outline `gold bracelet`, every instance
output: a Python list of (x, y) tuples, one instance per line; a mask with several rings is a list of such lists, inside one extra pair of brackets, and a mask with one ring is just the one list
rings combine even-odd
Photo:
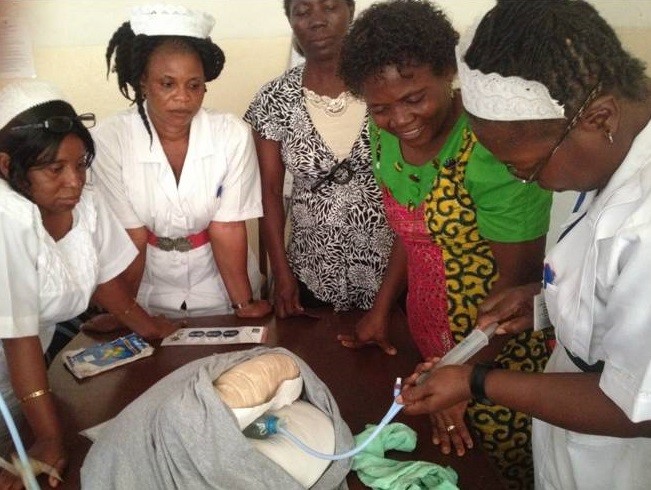
[(29, 401), (47, 394), (51, 392), (51, 388), (47, 388), (45, 389), (41, 389), (33, 392), (25, 396), (19, 400), (22, 403)]
[(133, 302), (124, 310), (124, 316), (128, 316), (133, 310), (137, 305), (137, 301), (135, 298), (131, 301)]

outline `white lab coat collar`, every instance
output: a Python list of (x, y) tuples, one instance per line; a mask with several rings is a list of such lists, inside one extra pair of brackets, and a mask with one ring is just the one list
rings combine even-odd
[[(623, 161), (609, 180), (606, 186), (597, 196), (587, 212), (586, 218), (592, 222), (596, 222), (603, 210), (618, 205), (634, 201), (640, 198), (642, 194), (641, 180), (632, 177), (651, 162), (651, 121), (646, 126), (636, 137)], [(599, 234), (596, 239), (603, 238)], [(603, 230), (606, 234), (609, 230)]]

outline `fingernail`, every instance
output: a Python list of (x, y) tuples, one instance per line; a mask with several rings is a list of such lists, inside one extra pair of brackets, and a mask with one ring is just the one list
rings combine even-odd
[(435, 445), (439, 445), (440, 441), (438, 438), (432, 438), (432, 443)]

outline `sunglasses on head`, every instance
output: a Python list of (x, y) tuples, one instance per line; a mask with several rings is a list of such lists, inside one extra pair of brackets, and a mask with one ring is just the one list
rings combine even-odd
[(71, 130), (75, 121), (79, 121), (85, 128), (91, 128), (95, 126), (96, 120), (95, 114), (91, 113), (85, 113), (74, 117), (66, 116), (53, 116), (48, 118), (41, 122), (17, 126), (11, 128), (10, 131), (17, 132), (38, 129), (43, 129), (55, 133), (65, 133)]

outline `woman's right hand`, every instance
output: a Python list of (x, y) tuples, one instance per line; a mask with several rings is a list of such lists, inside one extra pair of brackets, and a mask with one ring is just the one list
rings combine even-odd
[(179, 326), (166, 317), (162, 315), (159, 315), (151, 317), (154, 328), (148, 335), (143, 335), (143, 337), (150, 339), (162, 339), (173, 333), (178, 330)]
[(480, 329), (494, 322), (500, 323), (495, 334), (517, 334), (533, 328), (533, 311), (534, 297), (540, 292), (541, 286), (540, 282), (536, 282), (503, 290), (493, 295), (489, 295), (479, 307), (479, 312), (477, 320), (477, 325)]
[[(46, 464), (50, 466), (57, 471), (59, 475), (62, 475), (64, 470), (67, 465), (67, 454), (61, 440), (56, 438), (48, 438), (46, 439), (39, 439), (29, 448), (28, 453), (29, 457)], [(3, 470), (0, 473), (0, 490), (16, 490), (24, 488), (21, 478)], [(50, 487), (57, 487), (60, 482), (55, 476), (50, 475), (48, 478), (48, 483)], [(38, 476), (37, 472), (34, 476)]]
[(235, 311), (236, 316), (239, 318), (261, 318), (267, 315), (272, 312), (272, 307), (267, 300), (255, 300), (250, 303), (242, 308)]
[(285, 318), (303, 313), (304, 309), (300, 302), (298, 283), (292, 272), (287, 272), (282, 274), (277, 275), (275, 279), (274, 296), (274, 308), (276, 315), (280, 318)]
[(353, 335), (340, 334), (337, 338), (343, 346), (355, 349), (374, 344), (381, 348), (387, 355), (396, 355), (397, 349), (390, 343), (388, 334), (389, 328), (390, 315), (371, 309), (366, 313), (356, 325)]

